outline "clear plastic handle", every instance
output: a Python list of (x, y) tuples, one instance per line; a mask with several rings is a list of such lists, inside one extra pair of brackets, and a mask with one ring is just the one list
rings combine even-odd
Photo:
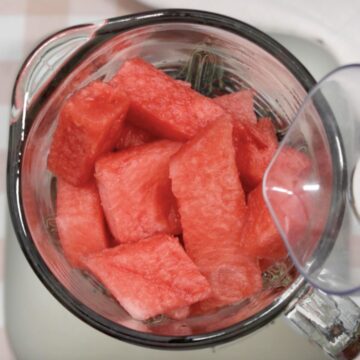
[(306, 98), (295, 119), (285, 136), (265, 175), (263, 185), (264, 197), (273, 218), (287, 246), (294, 263), (305, 278), (315, 287), (332, 294), (349, 294), (360, 290), (360, 219), (359, 215), (360, 199), (360, 65), (349, 65), (335, 70), (318, 83)]

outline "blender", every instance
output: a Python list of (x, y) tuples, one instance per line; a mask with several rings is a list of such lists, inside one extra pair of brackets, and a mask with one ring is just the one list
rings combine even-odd
[[(257, 115), (266, 115), (270, 110), (274, 115), (273, 120), (279, 134), (291, 134), (291, 124), (302, 101), (316, 82), (303, 66), (279, 44), (263, 33), (237, 20), (211, 13), (189, 10), (159, 10), (66, 29), (47, 39), (34, 50), (20, 70), (14, 90), (8, 161), (8, 193), (11, 216), (16, 233), (26, 257), (41, 280), (62, 304), (88, 324), (111, 336), (140, 345), (162, 348), (181, 349), (211, 346), (243, 336), (261, 327), (283, 312), (325, 350), (331, 355), (354, 354), (357, 348), (359, 323), (359, 309), (349, 298), (327, 296), (314, 288), (288, 264), (283, 264), (279, 275), (270, 278), (269, 286), (246, 304), (227, 308), (213, 315), (189, 320), (184, 324), (173, 321), (163, 324), (152, 324), (150, 331), (144, 331), (116, 304), (82, 273), (72, 271), (64, 258), (58, 245), (54, 223), (53, 180), (46, 168), (46, 159), (57, 113), (67, 95), (95, 79), (110, 79), (122, 62), (129, 57), (140, 56), (175, 77), (189, 70), (189, 64), (196, 64), (196, 71), (202, 73), (204, 65), (222, 69), (224, 89), (228, 92), (251, 86), (256, 92), (255, 100)], [(281, 147), (267, 174), (264, 189), (271, 209), (273, 202), (271, 192), (274, 187), (272, 180), (277, 172), (276, 159), (280, 158)], [(291, 234), (274, 205), (272, 211), (280, 230), (286, 235)], [(327, 228), (327, 209), (319, 215), (323, 221), (317, 231)], [(201, 61), (191, 62), (195, 50)], [(325, 136), (336, 138), (337, 133), (328, 131)], [(179, 326), (190, 331), (179, 334)], [(211, 71), (217, 77), (219, 71)], [(324, 306), (330, 310), (323, 313)]]

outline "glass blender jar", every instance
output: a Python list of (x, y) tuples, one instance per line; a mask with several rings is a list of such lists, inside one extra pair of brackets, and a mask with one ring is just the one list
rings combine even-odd
[[(55, 213), (54, 198), (56, 188), (52, 174), (47, 170), (46, 161), (59, 110), (68, 95), (96, 79), (109, 80), (126, 59), (139, 56), (176, 78), (189, 80), (195, 88), (208, 96), (249, 88), (254, 88), (256, 115), (263, 116), (270, 114), (280, 137), (286, 134), (306, 94), (316, 83), (300, 62), (278, 43), (260, 31), (235, 19), (207, 12), (175, 9), (150, 12), (106, 20), (100, 23), (77, 26), (60, 31), (44, 41), (29, 56), (18, 74), (13, 93), (9, 145), (7, 182), (10, 213), (16, 234), (24, 253), (37, 275), (53, 295), (75, 315), (90, 325), (111, 336), (134, 344), (167, 349), (185, 349), (212, 346), (241, 337), (260, 328), (283, 312), (298, 327), (332, 356), (357, 353), (360, 332), (359, 309), (350, 299), (327, 295), (311, 287), (288, 260), (263, 274), (265, 287), (262, 292), (240, 304), (230, 306), (210, 315), (190, 318), (183, 321), (164, 319), (145, 324), (133, 320), (108, 294), (105, 290), (85, 274), (70, 267), (63, 256), (59, 243), (54, 218)], [(330, 132), (326, 136), (337, 136)]]

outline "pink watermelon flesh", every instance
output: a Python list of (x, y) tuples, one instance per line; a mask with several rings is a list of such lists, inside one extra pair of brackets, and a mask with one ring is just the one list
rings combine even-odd
[(224, 95), (214, 98), (213, 101), (220, 106), (229, 113), (230, 113), (234, 120), (237, 121), (256, 124), (257, 120), (256, 115), (254, 111), (253, 90), (243, 90), (240, 91)]
[(81, 187), (75, 187), (58, 178), (57, 183), (56, 221), (60, 242), (66, 257), (71, 264), (75, 267), (81, 267), (81, 260), (84, 256), (101, 251), (107, 247), (108, 239), (103, 212), (101, 207), (100, 200), (96, 186), (93, 180)]
[[(173, 79), (143, 60), (136, 58), (126, 62), (110, 84), (94, 82), (77, 92), (66, 101), (61, 111), (48, 158), (48, 167), (58, 178), (57, 213), (56, 219), (60, 240), (66, 257), (74, 267), (86, 268), (103, 283), (134, 319), (143, 320), (162, 314), (172, 319), (181, 320), (191, 315), (199, 315), (250, 297), (262, 289), (261, 269), (285, 257), (287, 253), (263, 200), (261, 186), (263, 175), (278, 145), (271, 119), (264, 118), (257, 121), (253, 106), (253, 91), (245, 90), (211, 99), (205, 97), (191, 89), (191, 84)], [(303, 236), (313, 204), (305, 198), (280, 198), (273, 200), (281, 203), (287, 217), (291, 214), (293, 238)], [(279, 181), (285, 186), (309, 169), (303, 155), (290, 148), (281, 165)], [(182, 232), (186, 253), (173, 235)], [(170, 140), (159, 140), (159, 137), (175, 140), (190, 140), (184, 145)], [(107, 233), (103, 210), (113, 236)], [(92, 179), (95, 162), (97, 187)], [(243, 188), (249, 193), (247, 208)], [(112, 240), (116, 248), (105, 249)], [(122, 151), (108, 154), (114, 148)]]
[(278, 145), (274, 127), (270, 119), (266, 118), (261, 118), (255, 125), (247, 123), (248, 124), (234, 121), (234, 128), (233, 133), (234, 145), (236, 153), (236, 161), (241, 181), (246, 192), (248, 192), (255, 188), (262, 180), (264, 173), (272, 158), (273, 157)]
[(93, 82), (70, 97), (65, 103), (59, 115), (59, 122), (53, 138), (48, 159), (48, 167), (57, 177), (61, 178), (74, 185), (79, 185), (84, 184), (93, 176), (94, 166), (95, 162), (99, 156), (107, 152), (113, 148), (119, 136), (122, 124), (129, 106), (129, 102), (127, 96), (120, 90), (115, 91), (110, 85), (100, 82)]
[(175, 309), (170, 312), (166, 313), (167, 316), (172, 319), (177, 320), (182, 320), (187, 318), (190, 314), (190, 307), (188, 306), (184, 307), (180, 307), (182, 308)]
[(245, 253), (251, 256), (264, 259), (279, 260), (283, 258), (287, 255), (287, 251), (280, 235), (277, 230), (269, 212), (263, 199), (262, 190), (262, 184), (261, 184), (251, 192), (248, 197), (248, 210), (242, 238), (242, 245)]
[(225, 305), (234, 303), (250, 297), (262, 290), (262, 281), (261, 270), (258, 261), (252, 257), (244, 256), (238, 252), (234, 265), (224, 264), (219, 266), (216, 271), (212, 271), (211, 276), (211, 283), (213, 292), (213, 296), (210, 298), (197, 303), (191, 306), (191, 315), (200, 315), (214, 310)]
[(144, 144), (155, 140), (157, 138), (145, 130), (130, 124), (126, 122), (123, 127), (119, 138), (115, 146), (116, 149), (120, 150)]
[[(244, 260), (241, 255), (240, 240), (246, 207), (244, 193), (238, 175), (235, 160), (235, 153), (232, 140), (232, 123), (225, 120), (218, 120), (212, 124), (183, 146), (170, 162), (170, 176), (172, 180), (172, 189), (178, 203), (182, 226), (185, 248), (187, 252), (211, 284), (214, 303), (219, 307), (241, 299), (245, 296), (238, 280), (243, 279), (244, 267)], [(254, 285), (254, 292), (258, 287)]]
[(307, 248), (309, 252), (316, 247), (323, 231), (328, 216), (329, 206), (329, 200), (323, 192), (305, 191), (303, 184), (312, 183), (312, 168), (310, 158), (305, 154), (293, 148), (287, 147), (283, 147), (274, 165), (268, 178), (267, 184), (268, 188), (280, 188), (284, 191), (274, 191), (268, 192), (269, 200), (283, 229), (293, 248), (299, 250), (295, 251), (301, 253)]
[(144, 320), (184, 307), (208, 297), (210, 293), (210, 288), (208, 282), (201, 274), (182, 248), (177, 239), (165, 234), (159, 234), (139, 242), (120, 245), (89, 257), (84, 260), (87, 269), (102, 282), (117, 300), (134, 319)]
[(199, 130), (215, 120), (221, 118), (230, 117), (223, 109), (210, 99), (198, 93), (187, 86), (170, 77), (150, 64), (139, 58), (135, 58), (125, 62), (113, 79), (111, 83), (115, 88), (128, 93), (131, 103), (127, 120), (135, 125), (147, 130), (155, 135), (173, 140), (187, 140), (194, 136)]
[(111, 231), (115, 239), (120, 243), (136, 241), (160, 232), (172, 234), (182, 233), (175, 200), (171, 192), (171, 186), (169, 176), (169, 159), (177, 151), (182, 144), (166, 140), (155, 142), (127, 149), (119, 152), (106, 155), (97, 161), (95, 174), (105, 215)]

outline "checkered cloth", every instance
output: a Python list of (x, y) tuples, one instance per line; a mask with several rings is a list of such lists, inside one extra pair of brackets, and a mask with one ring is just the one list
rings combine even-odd
[(8, 136), (8, 126), (11, 92), (17, 72), (26, 55), (46, 36), (65, 27), (81, 23), (87, 23), (111, 17), (119, 16), (149, 9), (135, 1), (129, 0), (124, 1), (118, 0), (0, 0), (0, 135), (0, 257), (0, 360), (9, 360), (14, 358), (5, 334), (4, 311), (4, 285), (3, 281), (4, 275), (4, 256), (6, 232), (6, 211), (7, 211), (5, 186), (6, 182), (6, 163)]

